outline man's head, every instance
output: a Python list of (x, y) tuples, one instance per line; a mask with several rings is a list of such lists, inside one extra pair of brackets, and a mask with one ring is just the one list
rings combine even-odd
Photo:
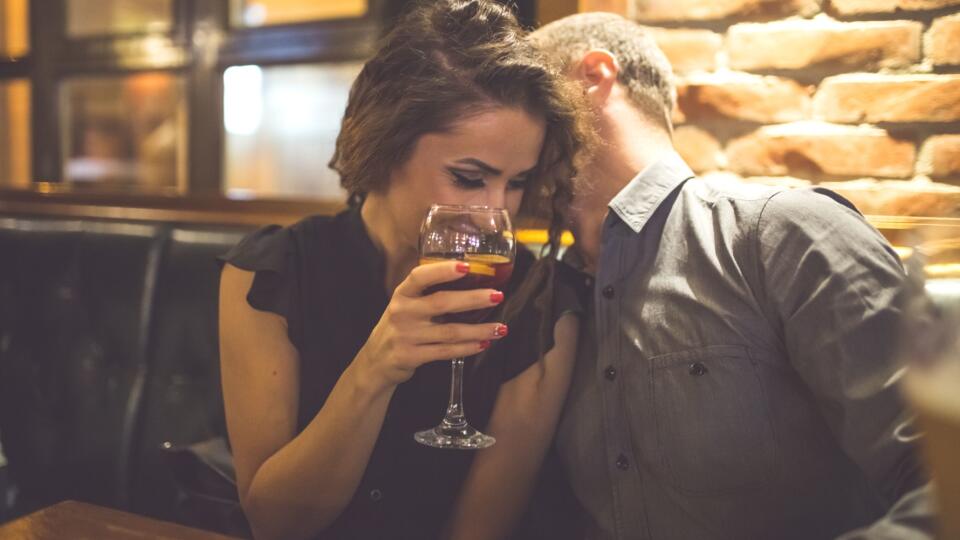
[(641, 171), (673, 150), (671, 120), (675, 97), (670, 64), (649, 33), (641, 26), (620, 16), (608, 13), (584, 13), (570, 16), (546, 25), (531, 34), (530, 39), (540, 49), (562, 63), (565, 75), (580, 84), (593, 113), (594, 127), (600, 143), (594, 147), (591, 158), (587, 164), (579, 168), (573, 201), (564, 214), (575, 237), (578, 249), (591, 269), (598, 259), (601, 246), (601, 226), (612, 198)]
[(670, 64), (649, 33), (641, 25), (615, 14), (595, 12), (572, 15), (546, 25), (534, 32), (530, 37), (541, 50), (562, 61), (568, 74), (575, 78), (589, 78), (589, 70), (608, 59), (612, 59), (617, 81), (623, 88), (632, 105), (653, 123), (661, 126), (669, 132), (673, 130), (670, 120), (675, 101), (675, 88), (672, 81), (672, 70)]

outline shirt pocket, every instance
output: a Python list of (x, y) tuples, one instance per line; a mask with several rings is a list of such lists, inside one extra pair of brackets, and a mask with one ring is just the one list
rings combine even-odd
[(712, 346), (655, 357), (650, 360), (653, 402), (660, 459), (667, 476), (677, 489), (688, 494), (712, 495), (747, 493), (753, 488), (771, 480), (775, 472), (777, 449), (768, 401), (758, 367), (744, 346)]

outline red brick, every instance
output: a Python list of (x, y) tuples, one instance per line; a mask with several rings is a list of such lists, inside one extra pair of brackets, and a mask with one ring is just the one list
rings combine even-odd
[(694, 122), (701, 120), (724, 118), (766, 123), (780, 123), (800, 120), (807, 118), (810, 90), (791, 80), (778, 77), (741, 74), (715, 74), (692, 77), (678, 85), (678, 106), (686, 120)]
[(837, 192), (850, 200), (862, 213), (877, 216), (913, 216), (938, 217), (955, 215), (960, 208), (960, 187), (917, 179), (908, 181), (890, 180), (860, 179), (852, 181), (820, 183), (820, 185)]
[(675, 72), (687, 72), (701, 70), (710, 71), (716, 68), (716, 56), (722, 45), (722, 35), (707, 30), (685, 29), (673, 29), (651, 28), (651, 32), (657, 43), (670, 62)]
[(728, 32), (727, 47), (731, 67), (735, 69), (753, 70), (758, 69), (799, 69), (813, 67), (827, 67), (845, 70), (906, 67), (919, 61), (923, 24), (913, 21), (895, 21), (843, 23), (825, 20), (809, 21), (787, 21), (765, 24), (740, 24), (732, 26)]
[(617, 13), (626, 16), (630, 10), (628, 6), (635, 0), (579, 0), (579, 12), (596, 11), (601, 11)]
[(674, 125), (685, 124), (686, 120), (682, 110), (678, 107), (674, 107), (671, 120)]
[(931, 137), (922, 145), (918, 167), (920, 173), (939, 178), (947, 178), (960, 179), (960, 135), (952, 134)]
[(692, 125), (678, 127), (674, 132), (673, 139), (675, 147), (686, 163), (697, 173), (714, 170), (721, 168), (724, 158), (723, 152), (720, 144), (715, 137), (703, 129)]
[(851, 74), (828, 78), (823, 81), (814, 99), (814, 111), (817, 118), (835, 122), (859, 123), (864, 122), (948, 122), (960, 120), (960, 75), (895, 75)]
[(641, 21), (653, 22), (703, 20), (715, 20), (727, 18), (746, 19), (763, 19), (776, 18), (794, 15), (811, 16), (819, 11), (819, 0), (634, 0), (634, 16)]
[(960, 65), (960, 14), (937, 18), (932, 25), (926, 36), (925, 49), (927, 57), (934, 65)]
[(704, 181), (721, 184), (726, 183), (734, 183), (739, 182), (751, 184), (757, 184), (775, 187), (789, 188), (808, 187), (813, 183), (809, 180), (787, 176), (760, 176), (742, 177), (735, 173), (727, 171), (712, 171), (701, 174), (698, 174), (698, 178)]
[(886, 131), (874, 128), (841, 126), (811, 122), (762, 127), (754, 132), (730, 142), (726, 151), (731, 170), (745, 175), (768, 176), (796, 176), (806, 178), (873, 176), (896, 178), (912, 177), (916, 153), (914, 144), (892, 138)]
[(810, 186), (813, 183), (809, 180), (788, 176), (751, 176), (743, 179), (744, 182), (779, 187), (793, 188)]
[(911, 11), (919, 11), (939, 9), (960, 4), (960, 0), (830, 0), (828, 10), (840, 15), (853, 15), (875, 13), (892, 13), (898, 10)]

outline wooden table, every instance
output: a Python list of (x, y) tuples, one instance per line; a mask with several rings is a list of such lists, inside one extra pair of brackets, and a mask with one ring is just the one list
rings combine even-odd
[(135, 539), (186, 540), (231, 540), (231, 537), (103, 507), (72, 501), (65, 501), (4, 524), (0, 524), (0, 538), (15, 540), (59, 540), (63, 539), (80, 540), (131, 540)]

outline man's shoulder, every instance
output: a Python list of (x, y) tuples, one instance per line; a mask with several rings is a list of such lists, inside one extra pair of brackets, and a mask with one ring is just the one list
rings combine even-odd
[(704, 175), (699, 175), (691, 181), (690, 185), (698, 195), (718, 199), (727, 199), (735, 201), (749, 202), (768, 199), (776, 194), (796, 186), (786, 185), (778, 185), (747, 181), (734, 174), (726, 173), (709, 173)]
[(839, 216), (845, 219), (862, 219), (862, 215), (850, 201), (835, 192), (820, 187), (803, 185), (774, 185), (745, 181), (734, 175), (720, 174), (710, 174), (692, 179), (684, 189), (685, 195), (696, 200), (712, 211), (717, 211), (728, 208), (734, 210), (741, 220), (750, 221), (794, 221), (812, 218), (835, 219)]
[(791, 191), (789, 187), (747, 182), (731, 174), (714, 173), (693, 178), (684, 185), (680, 194), (680, 204), (686, 214), (691, 215), (697, 223), (706, 220), (722, 223), (725, 228), (733, 227), (744, 230), (755, 225), (768, 202), (772, 199), (786, 192)]
[(812, 227), (818, 223), (834, 226), (842, 223), (865, 222), (865, 218), (851, 202), (839, 194), (824, 188), (814, 187), (786, 190), (776, 194), (768, 199), (758, 217), (763, 223), (773, 225), (784, 223), (801, 223)]

